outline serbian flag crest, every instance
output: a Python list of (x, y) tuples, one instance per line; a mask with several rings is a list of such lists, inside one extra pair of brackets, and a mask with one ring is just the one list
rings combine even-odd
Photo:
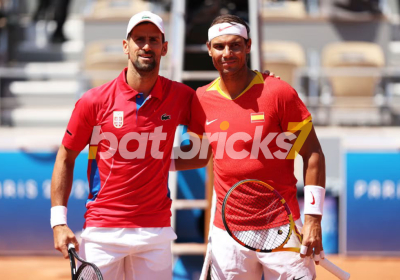
[(122, 111), (114, 111), (113, 114), (113, 124), (115, 128), (121, 128), (123, 126), (124, 120), (124, 112)]

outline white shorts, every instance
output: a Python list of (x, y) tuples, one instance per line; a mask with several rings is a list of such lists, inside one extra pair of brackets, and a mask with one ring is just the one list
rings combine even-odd
[[(260, 280), (264, 272), (264, 279), (273, 280), (290, 280), (294, 279), (311, 280), (315, 279), (315, 266), (313, 261), (309, 258), (302, 259), (299, 253), (293, 252), (260, 253), (247, 249), (236, 242), (226, 231), (214, 226), (211, 235), (211, 250), (212, 254), (211, 275), (211, 279), (230, 280), (230, 279), (239, 280)], [(300, 243), (296, 237), (292, 235), (288, 243), (285, 247), (300, 247)], [(298, 229), (301, 230), (302, 226), (301, 219), (295, 222)]]
[(82, 240), (80, 247), (79, 255), (86, 260), (97, 265), (102, 273), (104, 280), (146, 280), (151, 279), (172, 280), (172, 264), (171, 241), (177, 237), (171, 228), (151, 228), (123, 229), (87, 228), (82, 234)]

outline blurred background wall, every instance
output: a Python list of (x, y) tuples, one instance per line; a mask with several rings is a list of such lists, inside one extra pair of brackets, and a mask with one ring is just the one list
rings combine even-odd
[[(136, 12), (150, 10), (163, 17), (170, 51), (162, 60), (161, 75), (183, 82), (194, 88), (204, 85), (218, 77), (206, 50), (207, 31), (213, 19), (220, 14), (231, 13), (242, 17), (250, 24), (253, 43), (250, 62), (253, 69), (272, 71), (294, 87), (311, 112), (327, 161), (327, 197), (323, 222), (324, 248), (327, 253), (334, 254), (373, 256), (400, 255), (400, 240), (395, 236), (400, 227), (400, 128), (400, 31), (399, 0), (308, 0), (300, 1), (245, 0), (197, 1), (173, 0), (65, 0), (0, 0), (0, 255), (55, 255), (49, 222), (50, 196), (50, 180), (56, 153), (75, 102), (86, 90), (115, 78), (128, 63), (121, 46), (128, 20)], [(170, 174), (170, 185), (173, 198), (173, 223), (178, 235), (174, 250), (175, 258), (174, 279), (198, 279), (203, 259), (204, 241), (207, 235), (212, 182), (211, 168)], [(85, 151), (78, 159), (69, 208), (69, 223), (76, 232), (80, 231), (83, 223), (84, 205), (88, 193), (86, 177), (87, 155)], [(297, 159), (298, 195), (301, 204), (303, 183), (301, 160)]]

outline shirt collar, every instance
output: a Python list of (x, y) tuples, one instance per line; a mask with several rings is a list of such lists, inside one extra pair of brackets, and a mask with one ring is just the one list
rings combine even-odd
[[(139, 92), (128, 85), (126, 78), (127, 68), (125, 68), (117, 78), (117, 84), (119, 89), (121, 93), (125, 95), (127, 99), (128, 100), (136, 96)], [(148, 97), (148, 98), (153, 97), (154, 97), (161, 100), (162, 96), (162, 82), (160, 76), (158, 76), (157, 80), (150, 93)]]
[[(264, 84), (264, 79), (261, 73), (257, 71), (254, 71), (256, 75), (251, 82), (235, 99), (239, 98), (241, 96), (247, 92), (253, 85), (262, 84)], [(226, 98), (230, 100), (232, 100), (230, 96), (224, 92), (222, 90), (219, 85), (220, 77), (219, 77), (205, 90), (208, 91), (216, 91), (221, 95)]]

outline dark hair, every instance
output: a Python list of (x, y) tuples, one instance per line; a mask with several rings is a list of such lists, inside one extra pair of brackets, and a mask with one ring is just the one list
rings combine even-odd
[[(210, 27), (221, 23), (238, 23), (243, 25), (246, 27), (247, 33), (248, 38), (250, 38), (249, 33), (250, 33), (250, 29), (248, 25), (244, 20), (239, 17), (235, 15), (225, 14), (226, 15), (221, 15), (215, 18), (212, 23)], [(246, 40), (245, 38), (245, 42), (247, 43), (248, 39)]]

